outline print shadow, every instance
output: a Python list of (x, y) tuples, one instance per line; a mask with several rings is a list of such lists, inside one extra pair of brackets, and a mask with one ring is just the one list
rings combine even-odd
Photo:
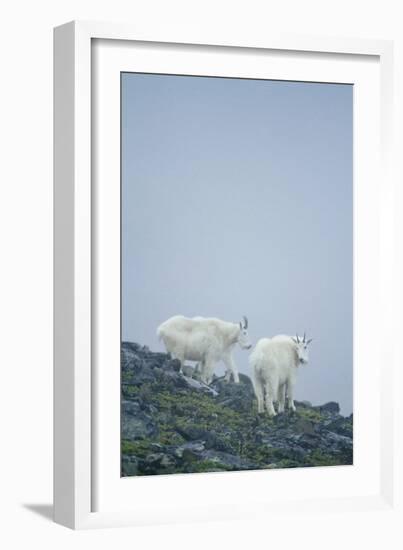
[(49, 521), (53, 521), (53, 505), (51, 504), (23, 504), (23, 507), (28, 510), (29, 510), (34, 513)]

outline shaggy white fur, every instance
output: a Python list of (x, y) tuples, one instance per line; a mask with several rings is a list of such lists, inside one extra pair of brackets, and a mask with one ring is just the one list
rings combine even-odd
[(232, 373), (235, 383), (239, 382), (238, 371), (232, 356), (233, 347), (238, 343), (241, 348), (250, 350), (251, 346), (248, 337), (248, 322), (246, 318), (241, 323), (232, 323), (213, 318), (205, 318), (201, 317), (189, 318), (179, 315), (170, 318), (159, 326), (157, 330), (157, 336), (164, 342), (167, 352), (180, 361), (182, 371), (185, 360), (196, 361), (200, 363), (202, 381), (208, 384), (212, 381), (215, 366), (219, 361), (223, 361), (226, 367), (226, 379), (229, 380)]
[(276, 415), (273, 402), (278, 400), (278, 412), (284, 412), (286, 393), (288, 398), (289, 409), (295, 410), (294, 399), (294, 390), (297, 378), (299, 364), (308, 363), (308, 346), (311, 340), (301, 339), (283, 335), (279, 335), (272, 338), (264, 338), (259, 340), (249, 360), (252, 371), (252, 380), (258, 404), (258, 413), (264, 413), (264, 404), (270, 416)]

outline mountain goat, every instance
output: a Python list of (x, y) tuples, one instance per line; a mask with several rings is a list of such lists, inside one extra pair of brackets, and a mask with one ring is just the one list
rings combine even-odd
[(252, 381), (258, 404), (258, 413), (263, 413), (265, 403), (269, 416), (276, 416), (273, 401), (278, 401), (278, 413), (284, 412), (285, 398), (287, 393), (289, 408), (295, 412), (294, 397), (294, 392), (299, 364), (308, 364), (308, 346), (313, 339), (307, 340), (305, 334), (303, 338), (281, 335), (270, 338), (260, 339), (251, 355), (249, 360), (252, 371)]
[(172, 356), (180, 361), (182, 373), (185, 360), (196, 361), (200, 362), (201, 378), (204, 383), (210, 384), (213, 377), (215, 365), (222, 360), (226, 367), (226, 374), (225, 379), (229, 381), (232, 373), (235, 383), (240, 383), (237, 368), (232, 357), (233, 348), (237, 342), (242, 349), (251, 349), (251, 344), (248, 338), (248, 321), (245, 316), (240, 323), (232, 323), (213, 318), (205, 318), (201, 317), (189, 318), (182, 316), (174, 316), (162, 323), (157, 330), (157, 335), (164, 343), (166, 349)]

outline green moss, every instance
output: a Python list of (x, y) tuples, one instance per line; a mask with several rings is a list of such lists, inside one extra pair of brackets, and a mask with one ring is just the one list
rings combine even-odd
[(188, 469), (189, 472), (195, 473), (212, 472), (226, 471), (229, 469), (222, 464), (218, 462), (210, 460), (203, 460), (192, 464), (191, 468)]
[(162, 428), (160, 432), (160, 436), (157, 442), (163, 445), (179, 445), (185, 442), (185, 440), (179, 433), (172, 429), (166, 429)]
[(332, 455), (325, 454), (318, 450), (313, 450), (309, 455), (306, 461), (306, 465), (315, 466), (328, 466), (339, 465), (342, 463), (339, 457)]
[(305, 418), (310, 420), (313, 422), (319, 422), (323, 419), (319, 411), (309, 408), (302, 408), (302, 407), (297, 410), (298, 415)]
[(122, 454), (127, 455), (135, 455), (139, 457), (145, 457), (150, 451), (152, 442), (148, 440), (141, 440), (131, 441), (122, 439), (121, 448)]

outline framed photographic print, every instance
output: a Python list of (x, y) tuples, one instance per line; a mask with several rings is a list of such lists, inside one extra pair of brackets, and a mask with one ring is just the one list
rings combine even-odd
[(255, 516), (303, 501), (314, 503), (313, 508), (385, 509), (393, 501), (392, 432), (386, 419), (395, 413), (385, 380), (391, 380), (395, 353), (384, 343), (393, 329), (391, 268), (393, 260), (393, 181), (390, 175), (391, 46), (389, 42), (277, 36), (261, 39), (225, 40), (142, 36), (127, 26), (92, 23), (71, 23), (55, 29), (55, 521), (76, 528)]
[[(349, 84), (122, 72), (121, 77), (121, 324), (121, 447), (123, 476), (244, 470), (353, 464), (352, 304), (353, 264), (352, 246), (353, 166), (353, 84)], [(331, 342), (337, 333), (344, 345), (335, 348)]]

